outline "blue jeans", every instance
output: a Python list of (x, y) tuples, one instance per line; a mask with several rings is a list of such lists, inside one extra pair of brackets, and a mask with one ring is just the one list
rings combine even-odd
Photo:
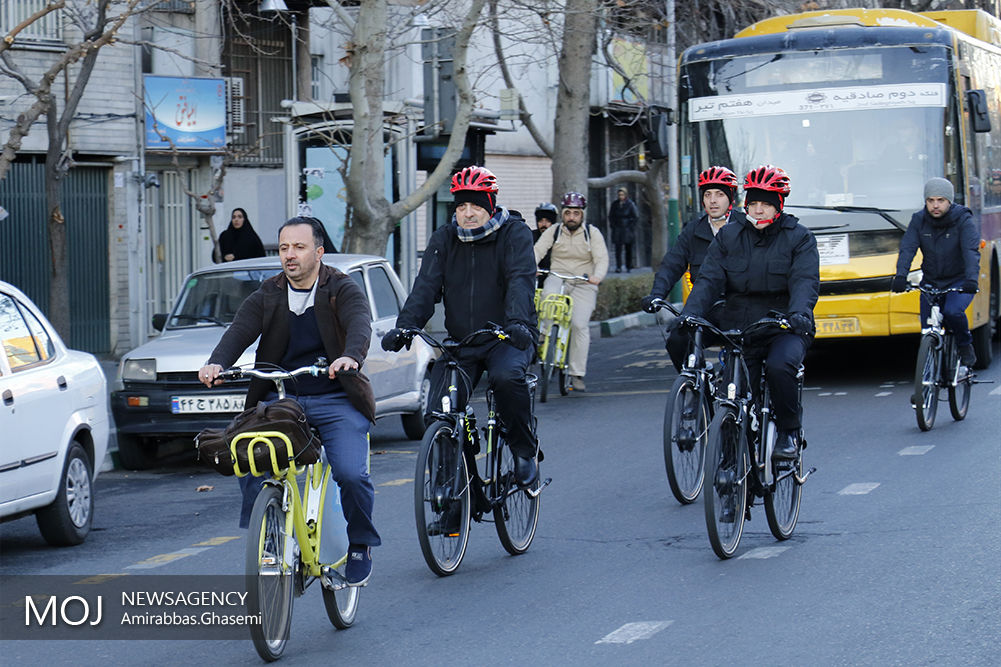
[[(958, 292), (951, 292), (946, 295), (941, 309), (943, 322), (946, 329), (953, 333), (957, 346), (972, 345), (972, 337), (965, 312), (975, 295)], [(922, 293), (920, 302), (921, 322), (921, 328), (925, 327), (931, 309), (931, 305), (927, 297)], [(944, 289), (948, 287), (958, 287), (962, 285), (961, 281), (947, 286), (935, 285), (939, 289)]]
[[(304, 410), (310, 424), (319, 432), (327, 460), (331, 465), (333, 478), (340, 487), (343, 511), (347, 526), (348, 537), (351, 544), (378, 546), (382, 542), (373, 524), (374, 488), (368, 472), (369, 447), (368, 434), (371, 424), (351, 403), (343, 390), (331, 393), (296, 397)], [(239, 479), (243, 496), (240, 520), (240, 528), (248, 527), (252, 509), (263, 480), (249, 475)], [(276, 398), (272, 395), (269, 402)]]

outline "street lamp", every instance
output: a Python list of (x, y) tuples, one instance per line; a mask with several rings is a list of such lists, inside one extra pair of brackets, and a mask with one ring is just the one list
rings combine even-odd
[(288, 8), (284, 0), (262, 0), (259, 4), (258, 10), (260, 14), (271, 13), (288, 12)]

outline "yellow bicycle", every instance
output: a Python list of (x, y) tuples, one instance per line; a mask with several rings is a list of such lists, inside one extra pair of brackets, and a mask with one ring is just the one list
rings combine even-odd
[[(256, 650), (264, 661), (275, 661), (282, 655), (290, 635), (293, 600), (315, 581), (320, 579), (325, 608), (330, 622), (340, 630), (353, 625), (358, 608), (360, 587), (349, 586), (343, 577), (348, 545), (345, 520), (340, 505), (340, 491), (325, 460), (307, 466), (295, 465), (292, 442), (284, 433), (273, 431), (239, 433), (230, 443), (235, 475), (242, 477), (248, 475), (265, 478), (252, 510), (249, 527), (245, 562), (248, 593), (247, 602), (248, 615), (259, 616), (260, 622), (250, 624), (251, 636)], [(255, 369), (230, 369), (219, 374), (224, 380), (248, 376), (274, 381), (280, 399), (285, 397), (284, 380), (300, 375), (326, 375), (326, 368), (319, 359), (317, 364), (290, 371), (262, 371)], [(263, 447), (269, 455), (270, 468), (260, 470), (253, 454)], [(242, 447), (248, 448), (246, 469), (242, 468), (236, 453)], [(287, 452), (287, 457), (276, 456), (281, 449)], [(301, 492), (298, 478), (304, 474)], [(287, 467), (282, 464), (281, 458), (287, 458)]]
[(537, 292), (536, 305), (539, 316), (539, 329), (542, 335), (537, 351), (541, 368), (539, 397), (541, 402), (547, 402), (550, 382), (554, 371), (558, 371), (560, 395), (566, 396), (570, 389), (570, 375), (568, 371), (567, 360), (571, 331), (571, 318), (573, 306), (573, 299), (567, 292), (568, 283), (587, 282), (589, 276), (572, 276), (560, 274), (553, 271), (540, 270), (540, 274), (549, 274), (561, 279), (560, 291), (542, 297), (541, 290)]

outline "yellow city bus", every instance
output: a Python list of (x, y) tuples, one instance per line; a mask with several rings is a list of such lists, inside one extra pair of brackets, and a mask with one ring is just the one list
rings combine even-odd
[(946, 177), (955, 185), (956, 201), (971, 208), (982, 234), (980, 289), (968, 312), (980, 365), (990, 364), (991, 339), (998, 324), (1001, 244), (1001, 21), (980, 10), (914, 13), (901, 10), (846, 9), (786, 15), (757, 22), (730, 39), (692, 46), (680, 58), (679, 91), (682, 192), (680, 202), (685, 221), (701, 213), (695, 175), (710, 165), (727, 165), (740, 175), (759, 164), (777, 164), (789, 173), (793, 188), (786, 209), (816, 234), (821, 257), (821, 296), (815, 311), (819, 337), (871, 337), (920, 331), (918, 293), (890, 294), (900, 240), (913, 212), (923, 207), (923, 185), (929, 177)]

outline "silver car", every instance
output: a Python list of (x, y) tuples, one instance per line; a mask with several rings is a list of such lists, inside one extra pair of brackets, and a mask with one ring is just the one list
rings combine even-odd
[(21, 291), (0, 280), (0, 443), (0, 519), (6, 520), (34, 513), (42, 535), (49, 544), (60, 546), (80, 544), (91, 530), (94, 505), (93, 483), (105, 458), (110, 433), (107, 382), (98, 361), (88, 353), (68, 349), (40, 310)]
[[(124, 355), (119, 366), (120, 387), (110, 396), (118, 433), (119, 460), (125, 468), (144, 469), (155, 463), (158, 445), (165, 440), (193, 435), (207, 427), (223, 427), (243, 408), (247, 383), (229, 382), (209, 390), (197, 380), (197, 370), (205, 363), (244, 299), (256, 290), (262, 281), (282, 271), (278, 257), (267, 257), (226, 263), (198, 270), (187, 277), (171, 313), (153, 316), (154, 327), (163, 332), (158, 337)], [(424, 430), (423, 418), (430, 386), (430, 369), (435, 357), (432, 348), (416, 339), (410, 350), (392, 354), (381, 350), (381, 336), (394, 325), (407, 293), (386, 258), (365, 255), (331, 254), (323, 256), (323, 262), (351, 276), (368, 295), (373, 318), (371, 345), (362, 370), (370, 379), (375, 394), (377, 418), (400, 413), (406, 437), (420, 440)], [(238, 365), (253, 364), (256, 343), (238, 360)]]

